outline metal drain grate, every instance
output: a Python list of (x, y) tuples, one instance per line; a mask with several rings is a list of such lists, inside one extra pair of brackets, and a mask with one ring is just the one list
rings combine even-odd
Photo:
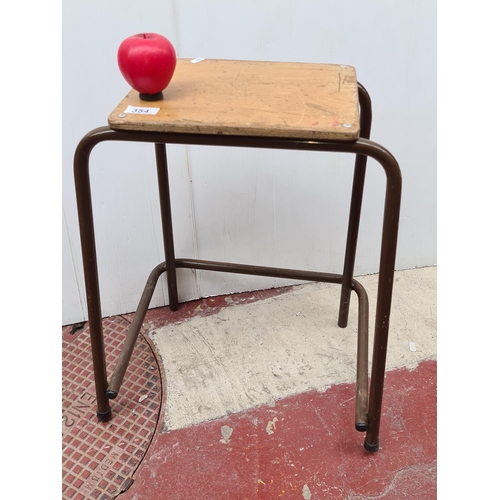
[[(93, 499), (104, 500), (113, 499), (131, 483), (131, 477), (147, 451), (156, 430), (161, 406), (161, 377), (156, 358), (147, 341), (140, 334), (118, 397), (112, 403), (112, 419), (106, 423), (101, 423), (97, 420), (90, 340), (87, 323), (85, 329), (71, 333), (72, 327), (63, 328), (62, 457), (63, 465), (62, 483), (63, 499), (76, 500)], [(130, 323), (121, 317), (105, 318), (103, 324), (108, 370), (112, 370), (116, 362)]]

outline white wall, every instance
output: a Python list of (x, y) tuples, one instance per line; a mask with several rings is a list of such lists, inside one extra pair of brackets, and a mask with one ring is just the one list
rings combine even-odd
[[(73, 154), (80, 138), (93, 128), (107, 124), (107, 116), (129, 90), (116, 65), (116, 50), (123, 39), (141, 31), (158, 32), (171, 40), (180, 58), (193, 57), (335, 63), (355, 65), (359, 81), (368, 89), (373, 101), (372, 139), (388, 148), (399, 161), (403, 176), (403, 195), (397, 263), (397, 269), (436, 265), (436, 9), (435, 0), (354, 0), (349, 2), (333, 0), (256, 0), (247, 2), (231, 0), (150, 0), (146, 3), (129, 0), (76, 0), (63, 3), (63, 325), (87, 319), (73, 177)], [(168, 147), (177, 256), (337, 272), (341, 272), (354, 158), (349, 155), (176, 146)], [(163, 258), (153, 146), (147, 144), (103, 144), (96, 147), (90, 157), (103, 316), (134, 311), (149, 273)], [(356, 270), (357, 275), (377, 272), (385, 179), (377, 162), (369, 161)], [(180, 301), (211, 295), (283, 285), (283, 280), (180, 270)], [(152, 307), (169, 303), (163, 281), (153, 297)]]

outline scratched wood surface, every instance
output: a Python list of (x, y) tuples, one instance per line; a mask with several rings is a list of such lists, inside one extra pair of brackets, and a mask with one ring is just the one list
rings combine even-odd
[[(203, 60), (195, 64), (187, 59), (179, 59), (171, 82), (164, 91), (162, 100), (150, 102), (141, 100), (137, 91), (131, 90), (110, 115), (107, 121), (112, 129), (235, 135), (241, 135), (348, 141), (356, 140), (359, 136), (359, 121), (357, 81), (355, 67), (327, 64), (268, 62), (224, 60)], [(156, 115), (124, 114), (128, 106), (160, 108)]]

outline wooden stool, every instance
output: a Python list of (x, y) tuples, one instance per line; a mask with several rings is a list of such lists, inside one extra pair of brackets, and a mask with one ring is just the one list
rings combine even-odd
[[(108, 118), (108, 126), (95, 129), (82, 138), (75, 152), (74, 171), (95, 381), (98, 419), (105, 422), (111, 418), (110, 400), (117, 396), (158, 279), (166, 271), (170, 310), (175, 311), (178, 307), (176, 268), (187, 268), (341, 284), (341, 298), (338, 323), (341, 328), (347, 325), (351, 291), (357, 292), (359, 306), (355, 428), (365, 434), (364, 448), (372, 453), (379, 449), (379, 434), (401, 196), (401, 173), (396, 160), (385, 148), (369, 140), (371, 121), (371, 102), (368, 93), (357, 81), (355, 68), (343, 65), (214, 60), (202, 60), (196, 63), (180, 58), (172, 81), (165, 91), (163, 101), (143, 102), (135, 90), (130, 91)], [(179, 258), (175, 258), (168, 177), (166, 147), (167, 143), (352, 153), (356, 156), (343, 275), (325, 273)], [(126, 141), (155, 143), (165, 258), (150, 274), (116, 367), (108, 383), (105, 357), (89, 171), (89, 157), (94, 146), (105, 141)], [(387, 177), (370, 388), (368, 397), (368, 297), (360, 283), (353, 279), (354, 266), (367, 157), (375, 159), (384, 169)]]

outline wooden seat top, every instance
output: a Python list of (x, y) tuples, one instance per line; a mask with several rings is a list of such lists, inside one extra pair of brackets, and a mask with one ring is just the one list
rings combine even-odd
[[(110, 115), (108, 121), (110, 128), (118, 130), (256, 136), (318, 140), (353, 141), (359, 138), (358, 88), (355, 68), (351, 66), (329, 64), (245, 61), (205, 59), (200, 61), (185, 59), (179, 59), (171, 82), (163, 92), (163, 99), (158, 101), (142, 101), (137, 91), (131, 90)], [(154, 115), (144, 112), (142, 108), (153, 108)]]

